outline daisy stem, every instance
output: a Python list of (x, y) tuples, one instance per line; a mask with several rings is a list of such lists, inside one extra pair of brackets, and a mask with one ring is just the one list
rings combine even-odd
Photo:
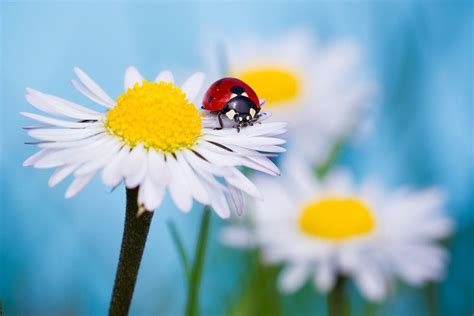
[(325, 160), (319, 165), (317, 166), (315, 170), (315, 174), (319, 179), (323, 179), (327, 174), (335, 163), (337, 159), (341, 153), (344, 145), (344, 142), (345, 141), (341, 140), (334, 144)]
[(109, 310), (109, 315), (113, 316), (118, 315), (127, 315), (129, 310), (135, 286), (140, 265), (151, 221), (154, 213), (145, 211), (143, 214), (138, 215), (139, 210), (137, 201), (138, 189), (126, 189), (126, 211), (124, 228), (121, 248), (112, 297)]
[(211, 211), (210, 207), (205, 207), (203, 211), (200, 228), (198, 241), (196, 247), (195, 255), (190, 277), (189, 281), (188, 294), (186, 308), (186, 316), (195, 316), (199, 314), (198, 307), (199, 293), (199, 289), (206, 248), (209, 230)]
[(335, 287), (331, 291), (328, 296), (328, 306), (327, 304), (328, 312), (328, 316), (346, 316), (350, 315), (350, 302), (348, 297), (346, 293), (346, 289), (347, 278), (343, 276), (338, 276)]

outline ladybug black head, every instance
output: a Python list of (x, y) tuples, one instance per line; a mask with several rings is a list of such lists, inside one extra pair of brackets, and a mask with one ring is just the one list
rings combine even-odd
[(229, 119), (233, 120), (239, 126), (245, 126), (252, 122), (256, 120), (259, 109), (249, 98), (242, 95), (238, 95), (227, 102), (223, 109), (222, 108), (222, 113), (226, 115)]

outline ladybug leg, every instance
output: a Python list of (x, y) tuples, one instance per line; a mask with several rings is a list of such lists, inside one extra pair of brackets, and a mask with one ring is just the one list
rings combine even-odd
[(218, 120), (220, 127), (217, 127), (213, 129), (215, 130), (219, 130), (223, 129), (224, 126), (221, 115), (222, 115), (222, 112), (219, 112), (217, 116), (218, 116)]

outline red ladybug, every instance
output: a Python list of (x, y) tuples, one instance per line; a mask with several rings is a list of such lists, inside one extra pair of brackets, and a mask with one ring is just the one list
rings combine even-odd
[(257, 95), (253, 89), (243, 81), (236, 78), (223, 78), (213, 83), (208, 89), (204, 96), (202, 108), (217, 114), (220, 127), (215, 129), (222, 129), (224, 126), (222, 119), (222, 115), (225, 115), (236, 123), (235, 127), (240, 131), (240, 127), (251, 125), (258, 120), (261, 107)]

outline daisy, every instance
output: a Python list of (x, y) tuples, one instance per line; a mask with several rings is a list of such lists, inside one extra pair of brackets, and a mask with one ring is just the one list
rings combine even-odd
[(39, 141), (31, 142), (41, 149), (24, 162), (24, 166), (33, 166), (37, 168), (57, 168), (49, 180), (49, 186), (53, 187), (70, 175), (74, 177), (65, 194), (66, 199), (72, 197), (81, 191), (100, 170), (104, 184), (114, 188), (123, 181), (128, 189), (139, 187), (138, 202), (142, 209), (152, 211), (160, 206), (166, 191), (168, 191), (177, 207), (184, 212), (190, 211), (194, 200), (202, 204), (211, 206), (221, 218), (229, 217), (231, 208), (238, 212), (242, 209), (243, 193), (259, 198), (261, 194), (255, 185), (236, 168), (243, 166), (278, 176), (279, 170), (266, 156), (285, 151), (280, 145), (286, 141), (273, 136), (284, 134), (286, 123), (265, 123), (245, 128), (239, 133), (234, 129), (212, 130), (211, 118), (204, 117), (193, 103), (202, 86), (204, 74), (197, 73), (188, 78), (180, 87), (174, 84), (172, 72), (163, 71), (152, 81), (146, 81), (135, 67), (129, 67), (125, 73), (123, 93), (114, 100), (95, 82), (79, 68), (74, 69), (79, 80), (72, 80), (73, 86), (82, 94), (97, 104), (104, 107), (106, 111), (97, 111), (58, 97), (28, 88), (26, 98), (29, 103), (46, 115), (22, 112), (21, 114), (46, 125), (27, 127), (29, 135)]
[(318, 182), (296, 164), (292, 164), (287, 172), (292, 178), (269, 182), (269, 178), (258, 177), (255, 182), (267, 198), (262, 202), (257, 202), (249, 217), (251, 225), (236, 224), (223, 229), (221, 238), (227, 244), (239, 247), (256, 247), (261, 250), (263, 260), (268, 264), (282, 263), (284, 267), (279, 275), (278, 284), (282, 292), (292, 292), (302, 287), (308, 279), (321, 291), (326, 293), (333, 288), (338, 276), (346, 276), (353, 280), (362, 294), (372, 302), (384, 299), (394, 284), (395, 277), (418, 287), (426, 282), (442, 278), (448, 256), (446, 252), (436, 241), (448, 236), (452, 229), (452, 221), (442, 215), (443, 196), (439, 190), (434, 188), (418, 191), (407, 188), (385, 193), (375, 182), (367, 181), (359, 187), (355, 186), (349, 174), (341, 169), (328, 174), (324, 181)]
[(334, 144), (346, 138), (356, 130), (362, 131), (371, 126), (366, 114), (370, 111), (370, 103), (375, 91), (374, 84), (366, 79), (360, 71), (361, 65), (361, 55), (358, 45), (346, 40), (331, 42), (324, 46), (316, 45), (312, 35), (304, 32), (292, 32), (275, 39), (261, 39), (254, 38), (234, 39), (226, 45), (227, 73), (244, 81), (254, 88), (258, 95), (265, 99), (264, 109), (271, 111), (276, 119), (283, 119), (290, 123), (290, 138), (294, 141), (295, 149), (300, 151), (318, 165), (325, 160)]

